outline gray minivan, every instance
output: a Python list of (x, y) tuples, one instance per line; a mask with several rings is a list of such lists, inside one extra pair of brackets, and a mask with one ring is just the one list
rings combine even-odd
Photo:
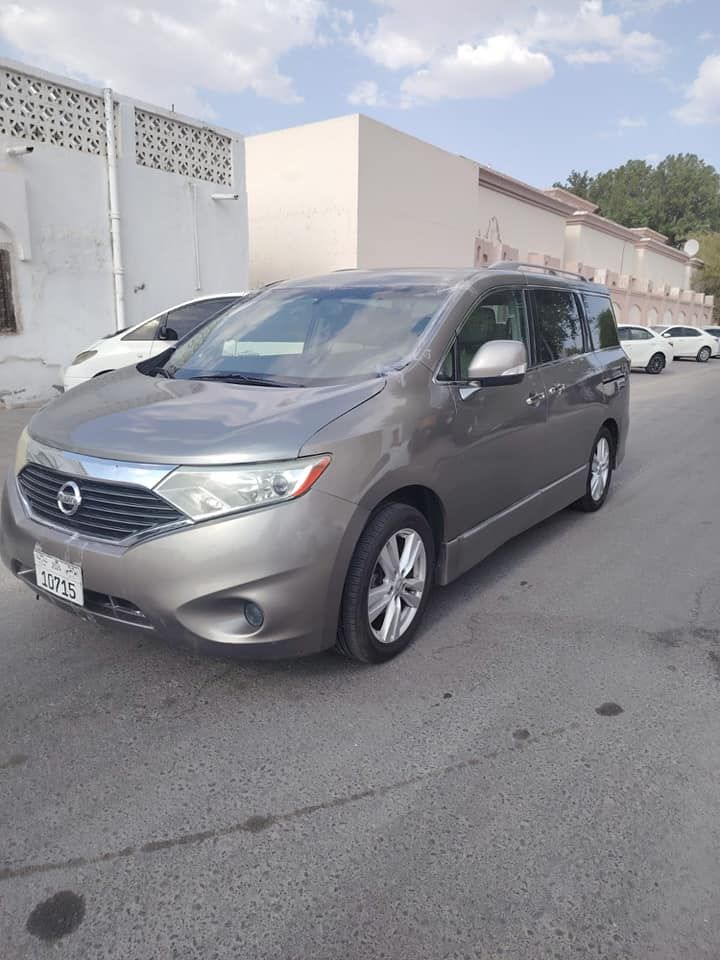
[(623, 458), (628, 427), (629, 364), (619, 342), (608, 290), (578, 276), (516, 264), (473, 270), (359, 270), (282, 283), (231, 309), (159, 356), (78, 387), (36, 413), (23, 434), (3, 493), (0, 536), (2, 559), (33, 591), (94, 622), (125, 625), (208, 651), (266, 658), (306, 654), (334, 646), (356, 661), (382, 662), (406, 648), (420, 626), (433, 582), (446, 585), (518, 533), (570, 504), (595, 512), (605, 503), (614, 469)]

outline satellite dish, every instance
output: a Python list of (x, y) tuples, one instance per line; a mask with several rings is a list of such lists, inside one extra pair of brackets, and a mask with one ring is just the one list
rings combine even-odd
[(686, 241), (683, 247), (684, 252), (690, 257), (696, 256), (699, 250), (699, 242), (695, 239), (691, 238)]

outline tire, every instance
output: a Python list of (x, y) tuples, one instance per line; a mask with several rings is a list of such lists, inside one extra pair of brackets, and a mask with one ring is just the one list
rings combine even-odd
[[(594, 441), (588, 467), (585, 495), (572, 505), (583, 512), (595, 512), (603, 506), (607, 498), (611, 483), (614, 470), (615, 446), (614, 438), (608, 427), (603, 426)], [(597, 463), (606, 462), (605, 471), (595, 469), (596, 455), (605, 449), (606, 453)], [(603, 478), (603, 487), (599, 489), (595, 480), (596, 476)]]
[(709, 347), (705, 346), (700, 349), (698, 353), (696, 358), (698, 363), (707, 363), (713, 353)]
[(662, 353), (658, 352), (651, 357), (645, 369), (647, 373), (656, 375), (661, 373), (665, 369), (666, 363), (665, 357)]
[[(378, 663), (386, 661), (397, 655), (411, 643), (421, 622), (430, 595), (435, 563), (435, 546), (432, 531), (423, 514), (413, 507), (402, 503), (387, 503), (371, 517), (356, 546), (345, 582), (336, 648), (349, 659), (362, 663)], [(407, 547), (409, 560), (412, 548), (416, 549), (416, 556), (409, 571), (412, 575), (398, 578), (392, 574)], [(376, 616), (371, 622), (370, 590), (376, 590)]]

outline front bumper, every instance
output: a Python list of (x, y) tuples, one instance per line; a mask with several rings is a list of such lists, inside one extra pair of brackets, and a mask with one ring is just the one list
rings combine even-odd
[[(0, 554), (5, 564), (37, 593), (55, 600), (35, 587), (33, 551), (36, 544), (46, 553), (81, 565), (87, 597), (85, 609), (59, 601), (53, 602), (88, 620), (153, 632), (166, 640), (198, 652), (252, 658), (279, 658), (309, 654), (331, 647), (335, 642), (343, 585), (354, 546), (368, 516), (359, 506), (315, 489), (298, 500), (191, 526), (128, 546), (91, 540), (81, 535), (41, 524), (27, 514), (11, 471), (6, 480), (0, 511)], [(244, 617), (244, 601), (251, 601), (263, 608), (264, 625), (254, 631)]]

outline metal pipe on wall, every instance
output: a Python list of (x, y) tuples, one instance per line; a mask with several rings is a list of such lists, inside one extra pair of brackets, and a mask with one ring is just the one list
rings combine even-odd
[(194, 181), (190, 181), (191, 214), (193, 237), (195, 275), (195, 288), (197, 291), (201, 290), (201, 278), (200, 263), (199, 240), (198, 218), (197, 201), (197, 185)]
[(118, 183), (118, 170), (114, 115), (114, 101), (112, 89), (108, 87), (103, 90), (104, 100), (104, 111), (106, 142), (106, 155), (108, 178), (108, 196), (113, 280), (114, 287), (115, 317), (116, 331), (125, 327), (125, 320), (124, 271), (121, 244), (120, 213)]

